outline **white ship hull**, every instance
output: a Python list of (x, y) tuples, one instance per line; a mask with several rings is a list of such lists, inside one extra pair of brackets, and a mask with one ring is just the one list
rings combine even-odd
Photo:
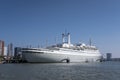
[(49, 51), (39, 52), (35, 52), (31, 51), (33, 52), (25, 52), (27, 53), (23, 52), (23, 58), (29, 62), (34, 62), (39, 63), (37, 62), (44, 63), (48, 63), (63, 62), (93, 62), (100, 61), (101, 60), (101, 56), (103, 55), (99, 54), (99, 52), (88, 53), (84, 52), (79, 53), (77, 52), (72, 52), (68, 53), (67, 51), (58, 51), (60, 52), (56, 51)]

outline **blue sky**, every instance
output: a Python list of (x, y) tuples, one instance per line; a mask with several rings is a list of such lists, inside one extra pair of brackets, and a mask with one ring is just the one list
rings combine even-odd
[(31, 46), (36, 47), (39, 45), (44, 45), (46, 44), (46, 40), (48, 41), (48, 45), (53, 44), (55, 43), (55, 39), (57, 40), (56, 42), (59, 43), (61, 42), (61, 34), (66, 30), (71, 33), (71, 41), (72, 43), (83, 42), (88, 44), (89, 38), (93, 39), (92, 40), (93, 45), (96, 45), (100, 50), (102, 54), (104, 54), (108, 52), (113, 53), (113, 57), (120, 57), (120, 36), (119, 38), (120, 32), (120, 0), (0, 0), (0, 39), (5, 41), (6, 45), (11, 42), (16, 46), (22, 46), (33, 45)]

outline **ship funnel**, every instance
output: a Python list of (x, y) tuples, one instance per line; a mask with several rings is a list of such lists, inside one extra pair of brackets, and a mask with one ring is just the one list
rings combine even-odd
[(62, 43), (66, 43), (70, 45), (71, 44), (70, 39), (70, 33), (64, 34), (63, 32), (62, 37)]

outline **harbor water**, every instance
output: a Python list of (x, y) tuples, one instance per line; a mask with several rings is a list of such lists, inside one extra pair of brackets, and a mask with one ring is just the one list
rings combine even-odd
[(21, 64), (0, 64), (0, 80), (120, 80), (120, 62), (102, 62), (100, 63), (50, 63), (34, 64), (29, 63)]

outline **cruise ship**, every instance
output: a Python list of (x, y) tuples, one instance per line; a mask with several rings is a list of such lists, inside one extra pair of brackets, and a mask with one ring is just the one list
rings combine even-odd
[(74, 44), (76, 45), (71, 44), (70, 39), (70, 33), (65, 33), (67, 34), (62, 34), (62, 42), (61, 44), (57, 44), (49, 46), (45, 48), (22, 48), (22, 56), (23, 60), (26, 60), (27, 62), (38, 63), (55, 63), (68, 62), (66, 63), (73, 62), (97, 62), (101, 61), (102, 57), (102, 55), (96, 47), (91, 45), (92, 44), (88, 45), (87, 45), (83, 43)]

